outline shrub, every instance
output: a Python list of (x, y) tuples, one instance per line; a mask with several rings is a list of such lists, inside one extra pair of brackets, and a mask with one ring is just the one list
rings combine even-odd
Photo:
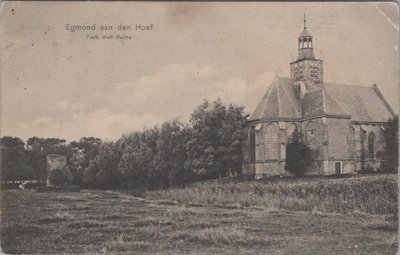
[(398, 146), (398, 131), (399, 125), (398, 121), (398, 116), (395, 116), (395, 117), (387, 121), (385, 125), (385, 129), (384, 134), (386, 142), (386, 155), (387, 161), (383, 168), (385, 172), (397, 172), (398, 170), (398, 157), (399, 153)]
[(304, 143), (301, 132), (296, 128), (291, 136), (286, 148), (286, 164), (285, 168), (290, 172), (296, 175), (302, 175), (305, 171), (312, 163), (312, 152), (310, 148)]
[(70, 183), (71, 179), (71, 176), (67, 173), (66, 169), (55, 169), (49, 173), (49, 183), (55, 186), (62, 186)]

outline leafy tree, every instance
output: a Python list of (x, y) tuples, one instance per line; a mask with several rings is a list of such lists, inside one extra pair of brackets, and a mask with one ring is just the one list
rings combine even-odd
[(25, 144), (21, 139), (17, 137), (6, 136), (1, 138), (0, 146), (1, 150), (1, 177), (3, 181), (10, 180), (21, 180), (34, 179), (35, 175), (34, 171), (32, 167), (29, 163), (29, 159), (27, 154), (24, 148)]
[(109, 188), (116, 188), (120, 187), (121, 175), (118, 168), (118, 164), (120, 160), (120, 151), (117, 144), (114, 142), (106, 142), (101, 144), (98, 155), (90, 162), (88, 167), (84, 171), (84, 176), (85, 184), (90, 187)]
[(212, 179), (227, 175), (230, 173), (239, 173), (241, 168), (241, 147), (244, 136), (245, 123), (248, 116), (244, 114), (244, 107), (231, 105), (227, 107), (218, 99), (211, 104), (207, 101), (196, 108), (191, 117), (192, 132), (190, 140), (188, 142), (188, 159), (187, 166), (191, 168), (200, 179)]
[(97, 178), (97, 182), (100, 186), (105, 187), (115, 188), (120, 186), (121, 177), (118, 166), (120, 159), (121, 153), (120, 155), (120, 150), (118, 146), (115, 142), (106, 142), (101, 145), (99, 149), (99, 153), (95, 160), (98, 169)]
[(73, 177), (72, 182), (72, 183), (76, 185), (81, 185), (83, 184), (84, 172), (85, 168), (89, 166), (89, 161), (86, 165), (87, 160), (86, 157), (84, 150), (77, 148), (73, 147), (75, 148), (72, 148), (72, 154), (68, 161), (68, 164), (71, 170), (71, 173)]
[(72, 150), (72, 154), (68, 161), (69, 166), (71, 170), (73, 177), (73, 183), (79, 185), (83, 184), (84, 175), (84, 171), (89, 165), (90, 161), (94, 159), (98, 155), (100, 146), (102, 142), (101, 138), (89, 137), (84, 137), (79, 139), (79, 141), (74, 141), (70, 143), (71, 148)]
[(164, 188), (186, 184), (192, 181), (192, 177), (190, 169), (185, 169), (185, 162), (187, 158), (186, 148), (186, 144), (189, 138), (190, 132), (188, 128), (184, 127), (182, 123), (175, 119), (176, 120), (164, 122), (160, 129), (159, 136), (157, 142), (157, 154), (154, 160), (154, 172), (159, 175), (160, 180), (158, 183), (159, 188)]
[(72, 179), (72, 177), (70, 174), (69, 170), (65, 169), (53, 169), (49, 175), (49, 183), (55, 186), (62, 186), (70, 183)]
[(386, 156), (387, 162), (384, 168), (385, 171), (390, 172), (397, 172), (398, 170), (398, 165), (399, 149), (398, 138), (399, 120), (397, 115), (393, 118), (388, 120), (386, 124), (385, 125), (384, 135), (386, 142)]
[(91, 160), (88, 167), (84, 169), (83, 178), (83, 180), (82, 180), (86, 187), (93, 188), (97, 187), (98, 186), (97, 181), (97, 176), (96, 176), (99, 170), (98, 169), (95, 160)]
[(29, 161), (28, 164), (34, 169), (36, 178), (43, 180), (47, 178), (47, 173), (46, 169), (47, 165), (46, 160), (46, 156), (49, 154), (56, 154), (65, 155), (68, 159), (72, 153), (70, 146), (66, 144), (66, 140), (58, 138), (44, 138), (32, 137), (27, 140), (26, 147)]
[[(85, 154), (85, 157), (87, 161), (94, 159), (96, 155), (97, 156), (99, 150), (100, 144), (101, 146), (102, 141), (100, 138), (90, 137), (83, 137), (78, 140), (80, 141), (74, 141), (70, 143), (71, 147), (74, 148), (78, 148), (82, 150)], [(87, 164), (89, 163), (88, 161)]]
[(296, 127), (290, 138), (288, 143), (286, 147), (286, 167), (285, 165), (286, 170), (298, 176), (303, 174), (306, 170), (312, 163), (312, 151), (303, 140), (303, 136), (301, 132)]
[(133, 133), (122, 137), (118, 142), (122, 149), (121, 160), (119, 166), (120, 171), (123, 177), (123, 187), (128, 188), (135, 188), (158, 187), (162, 181), (160, 174), (154, 166), (154, 161), (157, 154), (157, 142), (159, 135), (159, 129), (155, 127), (153, 128)]

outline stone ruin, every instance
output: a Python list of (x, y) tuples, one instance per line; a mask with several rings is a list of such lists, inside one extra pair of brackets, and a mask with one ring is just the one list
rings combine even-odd
[(71, 179), (72, 177), (70, 170), (67, 165), (67, 161), (66, 156), (57, 154), (48, 154), (46, 158), (47, 164), (47, 177), (46, 186), (48, 187), (53, 186), (50, 182), (50, 176), (51, 172), (57, 169), (63, 170), (62, 171), (63, 173)]

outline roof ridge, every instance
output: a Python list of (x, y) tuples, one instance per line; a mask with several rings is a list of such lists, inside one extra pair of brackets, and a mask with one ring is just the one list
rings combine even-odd
[(380, 91), (376, 84), (375, 83), (372, 87), (378, 96), (386, 107), (388, 111), (393, 115), (391, 116), (395, 116), (395, 114), (393, 110), (390, 105), (384, 97), (383, 95)]
[(280, 98), (279, 85), (279, 81), (278, 83), (279, 79), (277, 77), (275, 80), (275, 84), (277, 88), (277, 93), (278, 109), (278, 116), (281, 116), (281, 111)]
[(289, 95), (285, 87), (283, 86), (284, 93), (285, 93), (292, 105), (296, 112), (297, 113), (300, 115), (301, 115), (301, 111), (299, 112), (295, 104)]
[(369, 88), (373, 89), (373, 86), (365, 86), (357, 85), (347, 84), (337, 83), (327, 82), (322, 83), (325, 85), (335, 85), (344, 86), (348, 86), (362, 88)]
[(271, 93), (272, 90), (274, 85), (272, 84), (271, 84), (267, 92), (265, 103), (266, 104), (267, 104), (270, 97)]
[(271, 84), (268, 88), (264, 95), (261, 99), (261, 100), (257, 105), (250, 117), (251, 119), (257, 111), (259, 109), (261, 109), (262, 112), (262, 108), (263, 104), (267, 104), (268, 102), (269, 96), (271, 92), (273, 85)]

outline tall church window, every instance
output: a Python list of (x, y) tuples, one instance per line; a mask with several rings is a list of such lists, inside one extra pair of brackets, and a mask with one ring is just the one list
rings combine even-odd
[(287, 123), (286, 131), (287, 137), (287, 142), (289, 142), (289, 140), (290, 140), (293, 133), (296, 127), (296, 125), (292, 123)]
[(375, 134), (372, 132), (371, 132), (368, 137), (368, 153), (369, 159), (374, 159), (375, 157)]
[(249, 158), (251, 163), (255, 163), (255, 158), (256, 160), (255, 155), (255, 130), (254, 126), (251, 126), (250, 129), (250, 143), (249, 154)]
[(280, 146), (280, 158), (281, 160), (285, 160), (286, 158), (286, 144), (282, 143)]
[(361, 154), (362, 170), (365, 170), (365, 161), (367, 157), (366, 152), (366, 132), (361, 126), (360, 129), (360, 136), (361, 150)]
[(277, 128), (273, 125), (268, 125), (266, 129), (265, 136), (266, 159), (269, 160), (274, 160), (279, 159), (279, 149), (278, 132)]

